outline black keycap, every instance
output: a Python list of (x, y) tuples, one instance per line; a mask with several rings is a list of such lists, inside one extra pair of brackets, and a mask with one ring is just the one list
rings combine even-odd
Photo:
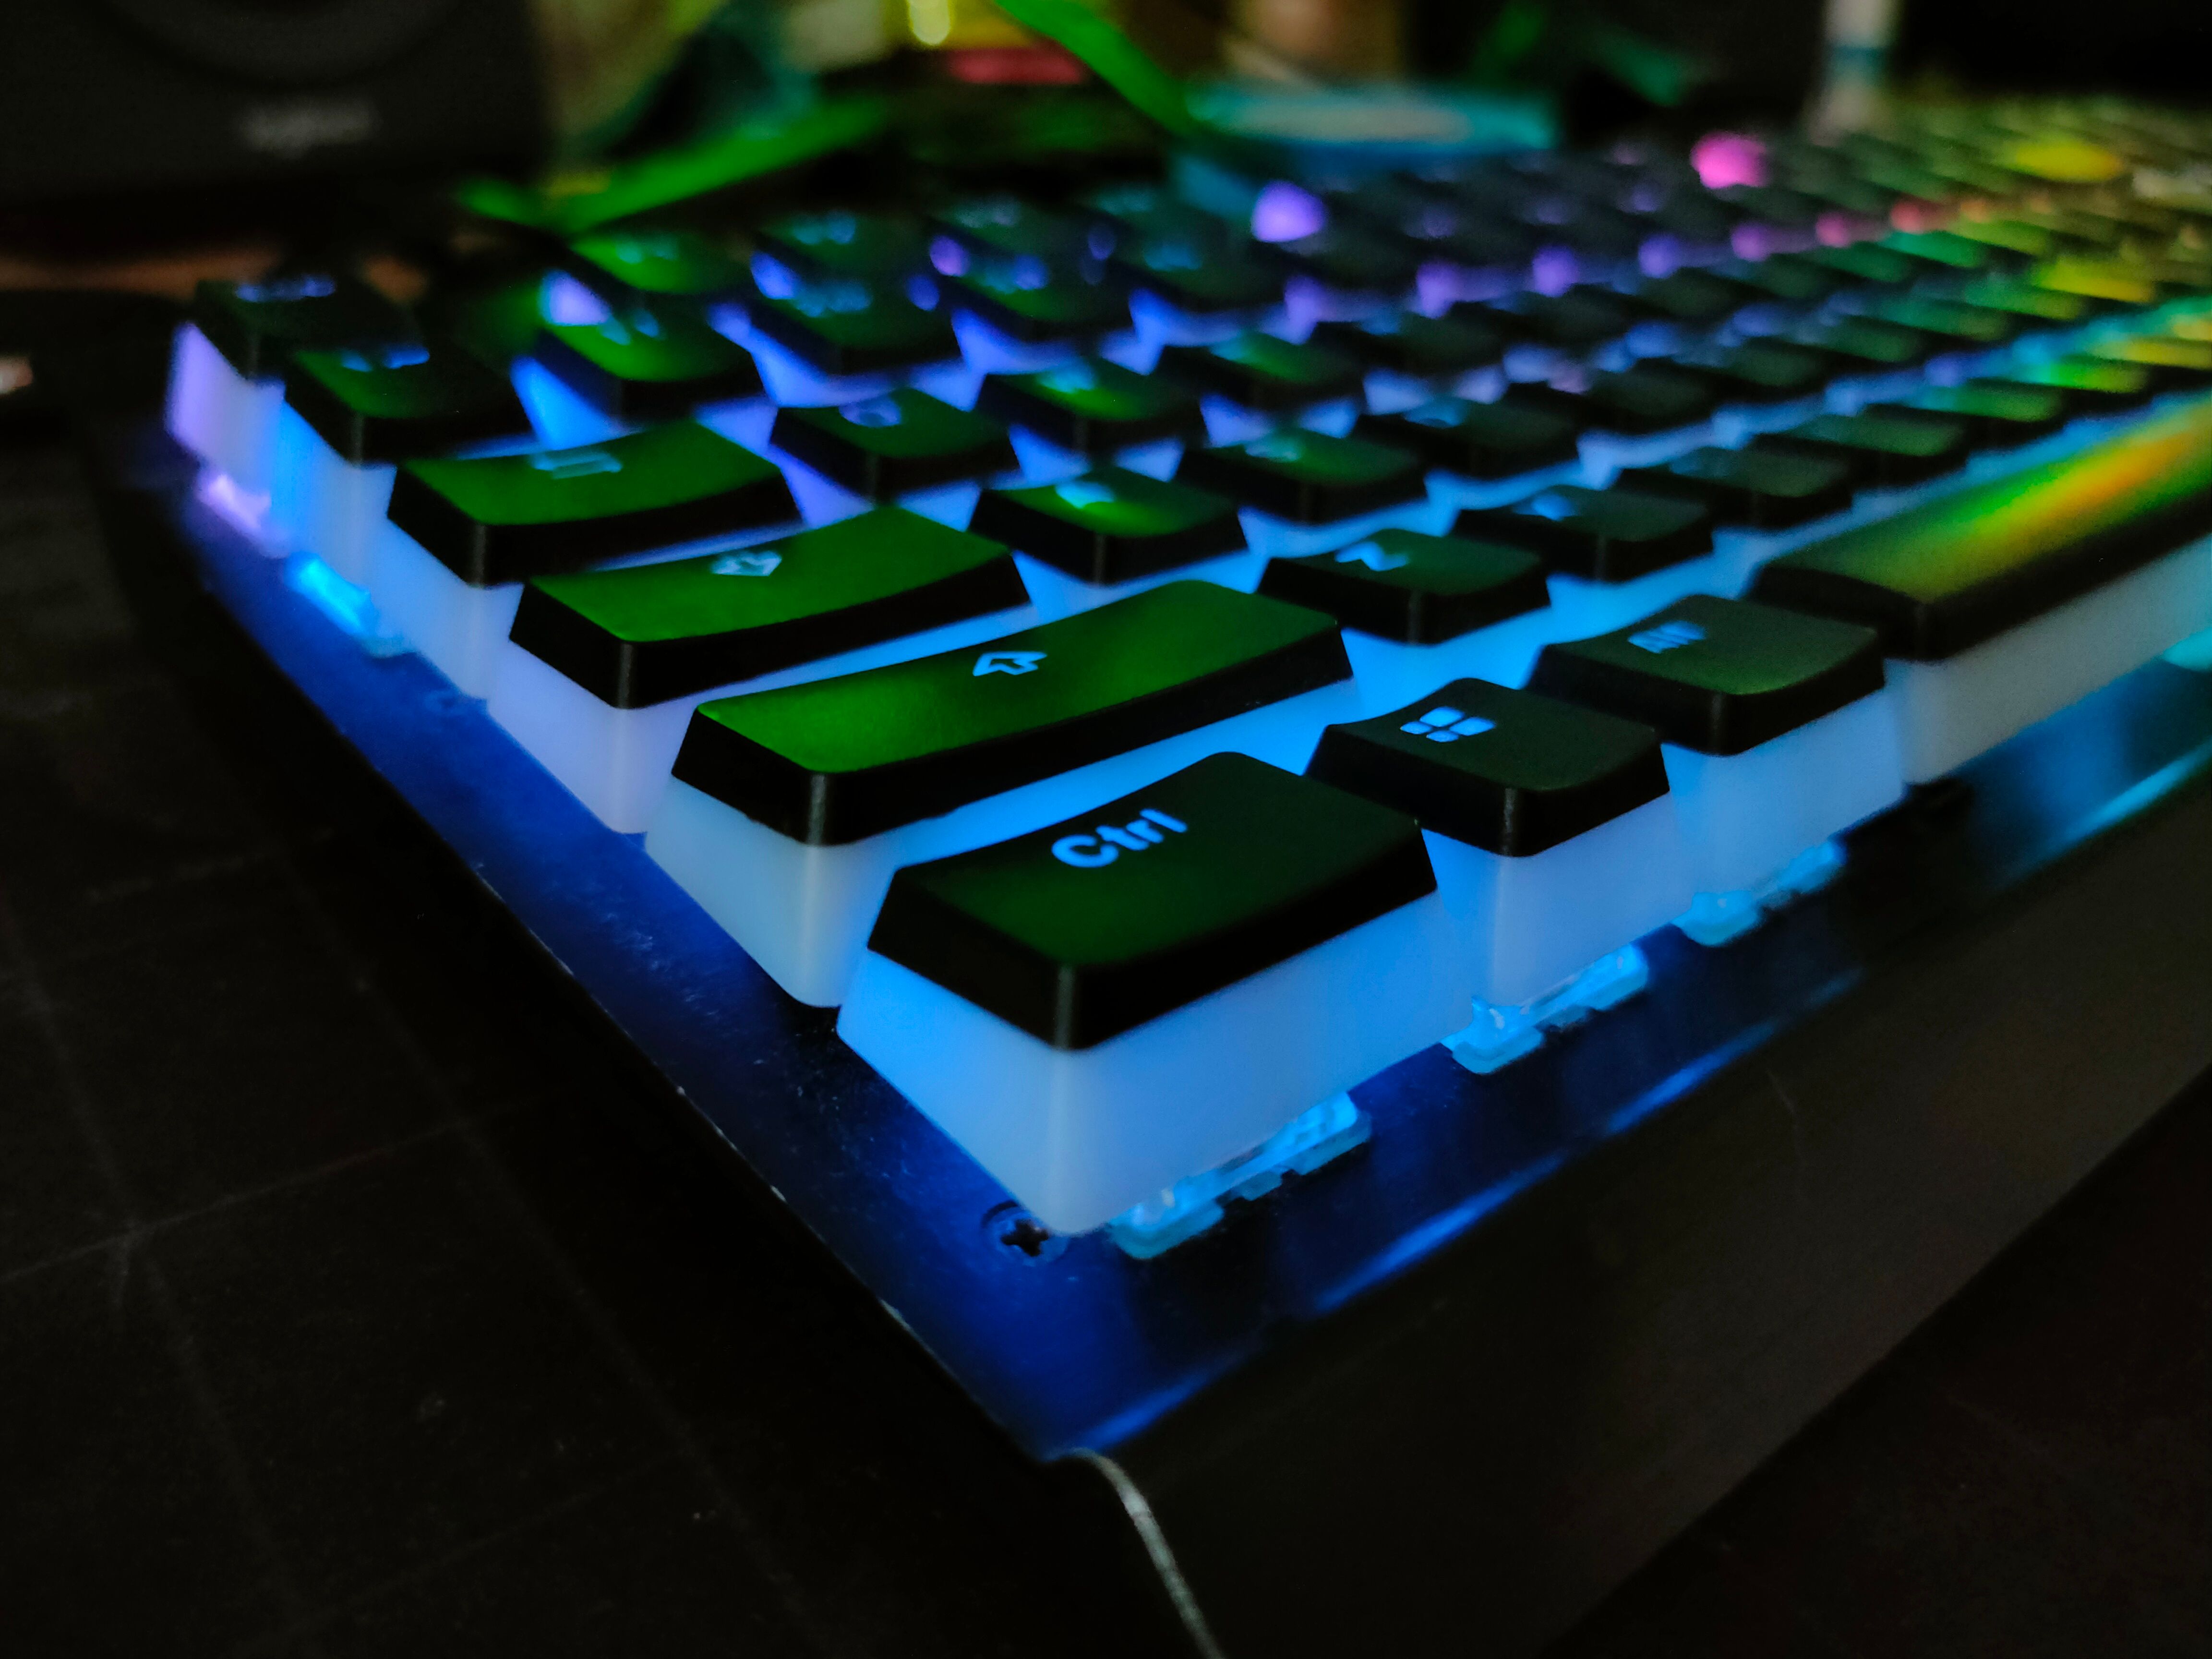
[(546, 368), (592, 406), (620, 420), (640, 422), (674, 418), (701, 404), (757, 395), (763, 387), (750, 353), (714, 329), (692, 304), (683, 301), (635, 301), (618, 308), (602, 323), (547, 325), (533, 354)]
[(1759, 342), (1734, 347), (1708, 346), (1692, 349), (1662, 360), (1667, 368), (1705, 380), (1721, 404), (1771, 404), (1794, 402), (1820, 394), (1832, 375), (1834, 365), (1823, 355), (1794, 347)]
[(1142, 375), (1107, 360), (1093, 358), (1039, 373), (989, 375), (983, 382), (976, 407), (1011, 423), (1028, 428), (1054, 444), (1089, 455), (1103, 455), (1140, 444), (1203, 434), (1203, 418), (1197, 397), (1164, 377)]
[(434, 454), (471, 444), (529, 432), (528, 419), (508, 380), (448, 341), (433, 338), (416, 343), (295, 352), (286, 376), (286, 400), (341, 458), (353, 464), (379, 463)]
[(2054, 389), (1977, 382), (1960, 386), (1929, 388), (1902, 402), (1869, 404), (1861, 413), (1881, 416), (1935, 416), (1964, 422), (1974, 447), (2004, 448), (2045, 436), (2065, 425), (2068, 418), (2063, 395)]
[(1387, 529), (1343, 550), (1269, 561), (1257, 589), (1261, 593), (1310, 607), (1364, 633), (1409, 645), (1434, 645), (1548, 605), (1545, 564), (1540, 556), (1524, 549), (1451, 537), (1435, 537), (1399, 529)]
[(617, 303), (653, 298), (702, 300), (743, 295), (751, 288), (750, 276), (743, 260), (727, 246), (700, 232), (680, 229), (644, 231), (616, 229), (581, 237), (570, 244), (568, 265), (583, 282)]
[(1478, 270), (1517, 270), (1526, 266), (1537, 251), (1540, 240), (1528, 226), (1506, 217), (1440, 198), (1407, 204), (1382, 221), (1423, 258)]
[(1249, 409), (1280, 412), (1358, 394), (1364, 377), (1358, 362), (1319, 345), (1294, 343), (1264, 333), (1247, 332), (1216, 345), (1168, 346), (1161, 352), (1158, 371), (1205, 392), (1217, 392)]
[(1677, 495), (1702, 503), (1717, 524), (1769, 530), (1786, 528), (1844, 510), (1852, 500), (1851, 468), (1841, 460), (1747, 450), (1704, 447), (1658, 465), (1623, 470), (1616, 480), (1617, 486), (1645, 494)]
[(1301, 524), (1330, 523), (1423, 496), (1425, 469), (1415, 455), (1362, 439), (1337, 438), (1297, 428), (1285, 428), (1241, 444), (1186, 450), (1176, 475), (1177, 481), (1218, 492), (1243, 504)]
[(2150, 373), (2140, 366), (2116, 362), (2076, 355), (2009, 370), (2002, 375), (1976, 378), (1969, 386), (2022, 386), (2057, 391), (2064, 398), (2069, 412), (2079, 415), (2101, 415), (2134, 409), (2148, 401), (2155, 391)]
[(1654, 726), (1669, 744), (1718, 756), (1739, 754), (1881, 690), (1884, 683), (1881, 641), (1873, 629), (1764, 605), (1696, 594), (1616, 631), (1581, 641), (1545, 647), (1528, 688)]
[(1273, 305), (1283, 296), (1284, 270), (1279, 262), (1263, 256), (1249, 242), (1230, 242), (1182, 234), (1157, 234), (1124, 240), (1113, 253), (1108, 266), (1117, 279), (1129, 288), (1147, 290), (1178, 310), (1199, 315), (1256, 309)]
[(1760, 303), (1793, 307), (1814, 307), (1850, 284), (1849, 276), (1819, 264), (1782, 254), (1761, 261), (1729, 260), (1712, 269), (1713, 279), (1737, 285), (1746, 304)]
[(1578, 391), (1530, 384), (1510, 388), (1503, 401), (1508, 404), (1552, 409), (1569, 415), (1581, 428), (1644, 436), (1698, 423), (1711, 416), (1720, 398), (1705, 380), (1662, 368), (1640, 365), (1623, 372), (1588, 374)]
[(2141, 368), (2148, 374), (2154, 387), (2160, 390), (2198, 390), (2212, 383), (2212, 343), (2177, 338), (2162, 335), (2128, 335), (2103, 339), (2087, 347), (2084, 355), (2093, 360)]
[(927, 238), (917, 222), (890, 215), (856, 212), (842, 209), (793, 215), (761, 227), (756, 234), (758, 247), (802, 278), (815, 282), (850, 279), (884, 284), (928, 269)]
[(1577, 459), (1580, 427), (1571, 414), (1521, 404), (1485, 404), (1446, 396), (1401, 413), (1362, 416), (1355, 428), (1355, 434), (1419, 455), (1435, 467), (1474, 478), (1500, 478), (1557, 465)]
[(959, 346), (948, 321), (939, 314), (921, 309), (902, 294), (873, 289), (860, 281), (843, 279), (803, 288), (787, 299), (757, 295), (747, 302), (754, 326), (816, 368), (833, 375), (860, 374), (916, 366), (957, 356)]
[(675, 775), (785, 836), (815, 845), (843, 844), (1349, 678), (1349, 667), (1335, 624), (1318, 613), (1203, 582), (1176, 582), (978, 647), (702, 705), (694, 715), (675, 766)]
[(1895, 489), (1937, 477), (1962, 465), (1970, 453), (1966, 423), (1933, 416), (1820, 415), (1784, 432), (1762, 434), (1753, 441), (1753, 448), (1782, 453), (1805, 454), (1843, 461), (1861, 485)]
[(294, 349), (401, 343), (416, 337), (416, 326), (404, 309), (360, 281), (344, 276), (307, 274), (266, 279), (257, 283), (199, 283), (189, 313), (190, 319), (239, 374), (249, 380), (280, 378)]
[(1950, 656), (2042, 614), (2212, 532), (2212, 410), (2200, 405), (2129, 431), (2087, 451), (1946, 496), (1892, 519), (1844, 533), (1772, 562), (1762, 568), (1753, 592), (1760, 599), (1869, 624), (1881, 629), (1888, 655), (1926, 660)]
[(524, 590), (511, 634), (514, 642), (614, 708), (641, 708), (954, 622), (1021, 606), (1027, 599), (1012, 558), (1000, 544), (896, 508), (884, 507), (759, 547), (694, 558), (534, 579)]
[(1907, 257), (1869, 243), (1859, 243), (1839, 247), (1818, 247), (1786, 258), (1833, 272), (1849, 283), (1887, 287), (1901, 286), (1923, 275), (1923, 267)]
[(1650, 726), (1543, 696), (1463, 678), (1391, 714), (1325, 729), (1306, 775), (1413, 816), (1427, 830), (1507, 857), (1531, 857), (1665, 795), (1668, 788), (1658, 732)]
[(988, 416), (960, 410), (918, 391), (901, 388), (884, 396), (839, 407), (785, 407), (777, 415), (770, 438), (775, 445), (859, 495), (878, 500), (944, 483), (1012, 470), (1017, 461), (1005, 427)]
[(1420, 256), (1398, 240), (1369, 230), (1352, 220), (1340, 218), (1311, 235), (1271, 246), (1273, 255), (1291, 268), (1335, 290), (1356, 293), (1399, 294), (1413, 286), (1419, 267)]
[(1917, 365), (1944, 348), (1937, 340), (1917, 331), (1861, 318), (1814, 323), (1791, 331), (1783, 338), (1790, 343), (1824, 355), (1837, 374), (1878, 374)]
[(1497, 541), (1539, 553), (1553, 570), (1603, 583), (1626, 581), (1705, 554), (1712, 549), (1712, 520), (1702, 504), (1677, 496), (1646, 495), (1622, 489), (1601, 490), (1562, 484), (1507, 507), (1463, 511), (1455, 525), (1455, 535)]
[(1500, 362), (1507, 343), (1503, 334), (1471, 321), (1427, 317), (1417, 313), (1393, 312), (1358, 322), (1334, 321), (1317, 324), (1311, 337), (1314, 343), (1374, 367), (1422, 378), (1456, 375)]
[(1049, 485), (985, 491), (970, 521), (973, 531), (1007, 544), (1079, 580), (1105, 586), (1144, 577), (1243, 549), (1247, 543), (1234, 501), (1212, 492), (1111, 466), (1097, 469), (1080, 479)]
[(945, 301), (953, 310), (969, 310), (1014, 338), (1030, 343), (1094, 336), (1128, 327), (1130, 319), (1127, 301), (1116, 288), (1076, 276), (1051, 274), (1040, 262), (983, 262), (965, 276), (945, 281)]
[(1970, 349), (1995, 346), (2008, 341), (2018, 331), (2018, 320), (2008, 312), (1919, 295), (1882, 295), (1870, 302), (1864, 314), (1874, 320), (1888, 323), (1933, 337), (1943, 349)]
[(1714, 327), (1761, 296), (1744, 284), (1700, 271), (1686, 270), (1643, 283), (1627, 297), (1631, 308), (1638, 314), (1654, 320), (1697, 327)]
[(1079, 217), (1049, 210), (1002, 193), (962, 202), (930, 215), (931, 227), (978, 257), (1035, 258), (1050, 264), (1072, 260), (1086, 250), (1085, 228)]
[(410, 459), (399, 465), (388, 511), (391, 521), (472, 586), (487, 586), (571, 569), (592, 562), (784, 522), (798, 515), (784, 477), (769, 461), (688, 420), (579, 448), (501, 457)]
[(1229, 222), (1158, 185), (1126, 182), (1104, 186), (1077, 198), (1076, 207), (1109, 225), (1118, 246), (1128, 240), (1156, 237), (1182, 239), (1209, 246), (1221, 246), (1243, 233)]
[(1508, 306), (1477, 301), (1463, 301), (1449, 309), (1449, 317), (1480, 323), (1502, 331), (1510, 338), (1575, 351), (1587, 350), (1622, 337), (1634, 325), (1635, 319), (1629, 307), (1616, 296), (1577, 290), (1557, 296), (1526, 295)]
[(1218, 755), (1082, 817), (989, 848), (901, 870), (893, 879), (869, 947), (1059, 1049), (1085, 1049), (1237, 982), (1435, 890), (1435, 881), (1417, 825), (1403, 815), (1237, 754)]

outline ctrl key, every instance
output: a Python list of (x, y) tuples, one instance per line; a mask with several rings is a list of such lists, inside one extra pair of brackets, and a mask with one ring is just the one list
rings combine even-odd
[(1411, 817), (1237, 754), (1218, 754), (1090, 813), (996, 845), (901, 871), (893, 882), (838, 1025), (839, 1035), (1051, 1230), (1073, 1233), (1123, 1218), (1116, 1234), (1140, 1255), (1196, 1229), (1164, 1212), (1196, 1190), (1193, 1219), (1212, 1219), (1213, 1190), (1194, 1178), (1286, 1140), (1284, 1133), (1330, 1106), (1350, 1125), (1340, 1093), (1463, 1024), (1469, 991), (1419, 827)]

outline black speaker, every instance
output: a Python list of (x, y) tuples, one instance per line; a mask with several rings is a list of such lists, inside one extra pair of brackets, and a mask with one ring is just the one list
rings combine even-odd
[(546, 129), (527, 0), (7, 0), (0, 9), (0, 204), (32, 205), (204, 186), (257, 185), (334, 174), (526, 166), (544, 155)]

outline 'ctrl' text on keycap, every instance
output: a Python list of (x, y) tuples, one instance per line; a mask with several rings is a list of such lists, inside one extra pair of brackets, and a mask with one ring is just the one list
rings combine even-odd
[(1100, 825), (1094, 835), (1077, 835), (1062, 837), (1054, 842), (1051, 850), (1055, 858), (1072, 866), (1086, 869), (1103, 867), (1115, 861), (1123, 852), (1139, 853), (1165, 840), (1165, 833), (1185, 833), (1188, 826), (1168, 814), (1151, 808), (1142, 809), (1138, 817), (1123, 826)]

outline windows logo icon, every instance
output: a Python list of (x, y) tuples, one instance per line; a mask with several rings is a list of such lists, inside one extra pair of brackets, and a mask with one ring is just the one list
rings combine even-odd
[(1412, 735), (1424, 737), (1438, 743), (1449, 743), (1492, 730), (1496, 722), (1482, 717), (1468, 715), (1449, 706), (1439, 706), (1401, 726), (1400, 730)]

